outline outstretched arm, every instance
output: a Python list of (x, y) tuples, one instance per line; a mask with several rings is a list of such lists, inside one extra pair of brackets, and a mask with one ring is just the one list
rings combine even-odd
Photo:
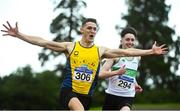
[(113, 58), (127, 56), (143, 56), (155, 54), (155, 55), (159, 55), (167, 53), (167, 47), (165, 47), (165, 44), (161, 45), (162, 46), (157, 46), (156, 43), (157, 42), (155, 42), (152, 47), (153, 48), (145, 50), (139, 49), (109, 49), (104, 47), (100, 47), (100, 54), (102, 54), (102, 57), (105, 58)]
[(99, 78), (102, 79), (103, 79), (117, 75), (121, 75), (125, 73), (125, 69), (123, 68), (126, 66), (124, 66), (119, 69), (114, 71), (110, 71), (111, 68), (114, 62), (114, 59), (107, 59), (103, 66), (102, 67), (99, 74)]
[(31, 44), (36, 45), (47, 48), (53, 50), (60, 52), (62, 51), (66, 51), (68, 46), (71, 43), (67, 42), (62, 42), (62, 43), (51, 41), (46, 40), (40, 37), (34, 36), (25, 35), (25, 34), (19, 32), (18, 27), (18, 25), (16, 21), (16, 26), (14, 27), (13, 28), (7, 20), (7, 25), (3, 24), (3, 26), (4, 26), (6, 30), (1, 30), (1, 31), (6, 33), (2, 35), (5, 36), (10, 36), (18, 38)]

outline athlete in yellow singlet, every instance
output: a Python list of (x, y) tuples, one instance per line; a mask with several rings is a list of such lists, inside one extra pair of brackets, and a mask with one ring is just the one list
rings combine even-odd
[(74, 48), (72, 52), (68, 58), (67, 64), (66, 67), (67, 71), (67, 75), (64, 80), (63, 83), (62, 87), (67, 87), (71, 88), (72, 87), (73, 92), (74, 92), (87, 95), (92, 95), (93, 90), (97, 81), (99, 69), (100, 62), (99, 57), (98, 49), (96, 45), (94, 45), (91, 47), (85, 47), (81, 46), (79, 42), (76, 42)]

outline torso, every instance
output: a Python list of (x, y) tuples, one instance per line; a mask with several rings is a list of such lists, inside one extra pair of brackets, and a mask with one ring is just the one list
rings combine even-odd
[(98, 78), (99, 68), (99, 62), (100, 62), (98, 49), (97, 46), (93, 45), (92, 47), (84, 47), (78, 42), (76, 42), (72, 51), (67, 59), (66, 71), (67, 73), (65, 79), (64, 79), (62, 87), (71, 87), (74, 92), (87, 95), (92, 95), (92, 93), (96, 84)]
[(135, 95), (135, 78), (138, 72), (137, 71), (139, 63), (139, 57), (123, 57), (119, 59), (115, 62), (115, 63), (112, 68), (112, 70), (116, 70), (120, 68), (121, 66), (125, 65), (126, 71), (126, 73), (120, 76), (119, 75), (111, 77), (108, 79), (109, 81), (108, 87), (106, 91), (107, 93), (112, 94), (117, 96), (130, 97), (134, 97)]

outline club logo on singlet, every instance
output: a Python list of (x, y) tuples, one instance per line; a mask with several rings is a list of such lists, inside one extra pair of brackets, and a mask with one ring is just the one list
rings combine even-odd
[(74, 56), (78, 56), (79, 52), (80, 51), (74, 51)]

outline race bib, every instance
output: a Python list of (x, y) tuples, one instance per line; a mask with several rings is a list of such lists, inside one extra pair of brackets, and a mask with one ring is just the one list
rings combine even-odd
[(92, 70), (90, 70), (86, 67), (77, 67), (79, 68), (75, 68), (74, 72), (74, 76), (73, 79), (80, 81), (88, 82), (92, 82), (92, 74), (93, 74)]
[(116, 83), (116, 86), (124, 89), (130, 89), (134, 83), (134, 79), (127, 76), (119, 76), (119, 77)]

